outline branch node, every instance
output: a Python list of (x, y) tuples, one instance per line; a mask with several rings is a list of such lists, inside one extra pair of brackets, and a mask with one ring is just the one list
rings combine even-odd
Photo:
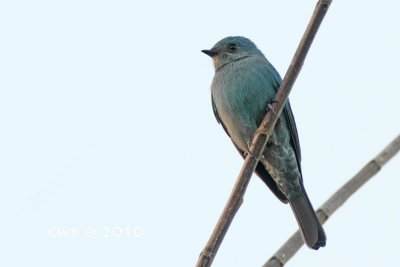
[[(282, 254), (277, 256), (277, 255), (272, 256), (269, 260), (268, 263), (274, 263), (270, 266), (276, 266), (276, 261), (279, 267), (283, 267), (284, 266), (286, 261), (283, 259), (286, 257), (285, 254)], [(264, 266), (267, 265), (266, 263)]]
[(372, 160), (371, 161), (372, 164), (376, 164), (378, 166), (378, 170), (380, 170), (382, 168), (386, 161), (381, 155), (379, 155)]
[(317, 214), (320, 213), (323, 217), (325, 221), (329, 218), (331, 214), (328, 209), (327, 209), (323, 207), (319, 208), (316, 212)]
[(207, 250), (203, 250), (200, 254), (200, 256), (207, 258), (211, 258), (215, 256), (215, 252), (214, 254), (211, 249), (205, 249)]

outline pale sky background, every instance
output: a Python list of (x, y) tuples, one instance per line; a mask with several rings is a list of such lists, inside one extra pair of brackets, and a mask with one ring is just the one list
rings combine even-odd
[[(231, 35), (243, 35), (253, 40), (283, 76), (287, 69), (317, 1), (105, 1), (2, 1), (0, 5), (0, 211), (0, 266), (194, 266), (223, 208), (243, 161), (212, 114), (209, 89), (214, 70), (210, 59), (199, 50), (210, 48), (221, 38)], [(302, 164), (306, 188), (315, 207), (319, 206), (338, 188), (387, 145), (400, 131), (399, 89), (400, 35), (399, 1), (334, 1), (322, 25), (291, 94), (291, 102), (298, 128), (303, 156)], [(303, 248), (286, 266), (398, 266), (400, 213), (398, 194), (400, 183), (400, 157), (397, 156), (371, 181), (334, 214), (325, 226), (328, 239), (327, 246), (317, 252)], [(241, 208), (233, 222), (214, 262), (214, 266), (261, 266), (298, 227), (289, 206), (280, 203), (258, 177), (253, 176)]]

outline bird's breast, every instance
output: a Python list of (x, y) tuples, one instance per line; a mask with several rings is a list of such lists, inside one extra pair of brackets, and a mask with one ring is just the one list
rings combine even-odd
[(268, 78), (267, 66), (259, 63), (255, 64), (246, 60), (241, 60), (227, 65), (215, 73), (212, 85), (212, 95), (220, 118), (234, 141), (239, 147), (250, 142), (259, 124), (266, 112), (265, 108), (275, 95), (275, 91), (272, 85), (272, 80)]

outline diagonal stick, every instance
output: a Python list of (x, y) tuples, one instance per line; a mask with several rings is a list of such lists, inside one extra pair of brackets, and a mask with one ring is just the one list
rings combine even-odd
[(290, 65), (286, 74), (276, 94), (276, 102), (272, 103), (272, 107), (263, 120), (254, 137), (250, 149), (250, 153), (246, 158), (243, 166), (227, 203), (206, 245), (200, 255), (196, 267), (203, 267), (211, 266), (213, 260), (233, 219), (243, 201), (243, 197), (248, 184), (261, 155), (265, 148), (267, 142), (282, 111), (293, 85), (300, 71), (313, 40), (332, 1), (333, 0), (319, 0), (316, 6), (306, 30), (301, 40)]
[[(400, 149), (400, 135), (398, 135), (388, 146), (366, 165), (352, 178), (331, 196), (316, 212), (319, 220), (322, 224), (326, 222), (333, 213), (349, 199), (349, 197), (359, 189), (383, 167)], [(262, 267), (282, 267), (291, 259), (304, 243), (299, 231), (296, 231), (268, 261)]]

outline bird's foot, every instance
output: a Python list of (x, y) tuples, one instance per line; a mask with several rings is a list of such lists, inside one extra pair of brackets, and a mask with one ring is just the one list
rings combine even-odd
[(278, 100), (274, 99), (267, 105), (266, 111), (268, 112), (271, 111), (275, 114), (276, 114), (276, 112), (273, 106), (273, 104), (278, 102)]
[(248, 155), (249, 155), (255, 159), (259, 161), (264, 158), (264, 157), (265, 156), (261, 155), (258, 157), (257, 157), (251, 153), (249, 152), (245, 152), (244, 154), (246, 158)]
[(249, 155), (255, 159), (259, 161), (260, 160), (264, 158), (264, 157), (265, 156), (261, 155), (258, 157), (257, 157), (253, 154), (250, 152), (251, 143), (246, 144), (248, 145), (248, 151), (246, 151), (244, 152), (244, 156), (247, 157)]

